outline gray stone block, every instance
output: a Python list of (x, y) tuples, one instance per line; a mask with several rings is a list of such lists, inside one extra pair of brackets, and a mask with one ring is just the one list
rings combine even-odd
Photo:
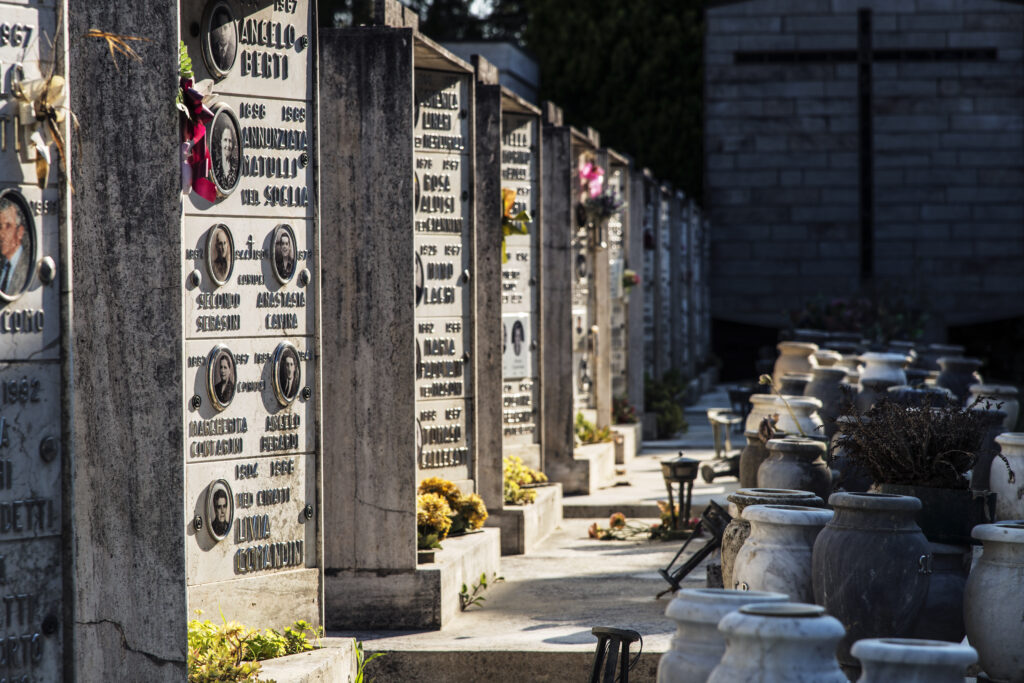
[(821, 202), (826, 205), (858, 205), (860, 200), (859, 190), (855, 188), (844, 188), (840, 189), (834, 188), (825, 188), (821, 190)]
[(978, 114), (1012, 114), (1021, 110), (1024, 106), (1024, 96), (1006, 97), (999, 96), (995, 97), (983, 96), (976, 96), (968, 99), (972, 105), (972, 109), (968, 110)]
[[(1005, 168), (1001, 169), (982, 169), (978, 170), (978, 182), (982, 185), (1014, 185), (1020, 187), (1024, 187), (1024, 163), (1022, 163), (1022, 167), (1014, 169)], [(1024, 152), (1022, 152), (1022, 159), (1024, 159)]]
[(847, 116), (854, 115), (857, 111), (857, 104), (856, 100), (849, 98), (825, 97), (827, 98), (802, 98), (796, 100), (796, 112), (798, 116), (815, 115), (832, 115)]
[(975, 169), (965, 168), (953, 169), (931, 168), (906, 170), (906, 181), (908, 185), (930, 185), (935, 186), (939, 189), (952, 185), (974, 185), (979, 180), (979, 174)]
[(952, 187), (947, 190), (947, 199), (951, 202), (978, 203), (1019, 203), (1021, 199), (1021, 188), (1011, 186), (989, 186), (968, 188), (958, 187)]
[(898, 17), (898, 24), (899, 30), (911, 32), (916, 31), (943, 31), (961, 29), (965, 26), (965, 15), (958, 13), (949, 13), (947, 14), (921, 14), (903, 15)]
[(963, 28), (969, 31), (1015, 31), (1020, 32), (1024, 27), (1024, 12), (1006, 5), (1004, 9), (1013, 11), (989, 12), (971, 12), (963, 15)]
[(852, 32), (838, 33), (806, 33), (797, 35), (797, 49), (802, 50), (827, 50), (836, 49), (849, 50), (856, 49), (857, 41), (856, 31)]
[(737, 36), (738, 44), (736, 49), (743, 50), (757, 51), (764, 50), (788, 50), (797, 48), (796, 36), (784, 34), (766, 34), (762, 35), (741, 35)]
[(783, 30), (788, 33), (802, 33), (821, 34), (825, 33), (846, 34), (857, 34), (857, 16), (849, 14), (826, 14), (810, 15), (796, 14), (789, 10), (789, 14), (783, 17)]
[(706, 158), (706, 168), (710, 170), (733, 170), (736, 166), (737, 154), (708, 154)]
[(859, 159), (858, 154), (850, 152), (833, 152), (828, 154), (829, 163), (829, 167), (835, 169), (853, 169), (859, 167)]
[(792, 167), (804, 169), (811, 169), (826, 168), (828, 164), (828, 155), (823, 152), (801, 152), (799, 153), (781, 153), (769, 155), (753, 153), (742, 153), (737, 155), (737, 168), (745, 170)]
[(965, 220), (971, 218), (971, 207), (963, 204), (923, 204), (921, 207), (921, 218), (926, 221), (948, 221)]
[(903, 115), (876, 115), (873, 119), (874, 130), (879, 133), (907, 132), (944, 131), (948, 130), (950, 126), (949, 117), (942, 115), (928, 115), (920, 114), (911, 116)]
[(736, 187), (763, 187), (775, 185), (778, 181), (778, 172), (774, 170), (758, 170), (756, 171), (710, 171), (706, 174), (712, 184), (729, 184)]
[(989, 167), (1020, 167), (1021, 154), (1019, 149), (1008, 150), (1000, 149), (998, 150), (977, 151), (973, 150), (957, 152), (958, 163), (968, 166)]
[(892, 96), (907, 96), (930, 97), (935, 96), (937, 92), (937, 86), (935, 80), (879, 79), (873, 82), (874, 94), (879, 97)]
[(877, 186), (875, 194), (877, 206), (907, 204), (916, 204), (920, 206), (922, 203), (940, 201), (945, 197), (944, 191), (928, 187), (916, 187), (904, 182), (902, 186)]
[(899, 134), (879, 133), (874, 136), (876, 150), (930, 150), (940, 147), (940, 133), (903, 133)]
[(1015, 48), (1020, 49), (1024, 40), (1019, 30), (1015, 31), (1008, 25), (1004, 30), (994, 31), (967, 31), (963, 32), (955, 31), (948, 34), (949, 46), (955, 48), (975, 48), (979, 47), (992, 48)]
[(891, 168), (904, 169), (914, 167), (929, 167), (932, 161), (931, 156), (925, 153), (913, 153), (882, 150), (876, 147), (875, 162), (875, 166), (879, 169), (887, 169)]
[(807, 186), (835, 186), (839, 187), (848, 186), (854, 186), (857, 182), (857, 175), (856, 171), (833, 170), (824, 170), (805, 174), (804, 183)]
[[(956, 131), (997, 131), (1004, 134), (999, 136), (1007, 143), (1005, 132), (1024, 130), (1024, 113), (994, 114), (977, 114), (957, 115), (951, 116), (951, 130)], [(1024, 71), (1021, 76), (1024, 77)]]
[(940, 146), (944, 148), (971, 149), (999, 149), (1007, 144), (1007, 136), (1004, 134), (988, 132), (975, 132), (968, 133), (952, 132), (940, 134)]
[(793, 220), (797, 222), (820, 223), (845, 222), (853, 222), (858, 220), (859, 214), (857, 207), (848, 205), (838, 205), (836, 206), (818, 206), (794, 207), (792, 214)]
[(764, 34), (779, 33), (782, 28), (782, 17), (774, 16), (744, 17), (734, 16), (721, 16), (710, 12), (706, 21), (706, 29), (709, 34), (722, 34), (741, 33)]

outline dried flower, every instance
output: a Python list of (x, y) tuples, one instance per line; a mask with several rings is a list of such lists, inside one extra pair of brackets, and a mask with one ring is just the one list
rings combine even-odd
[(616, 512), (611, 515), (609, 519), (609, 526), (613, 529), (620, 529), (626, 527), (626, 516), (620, 512)]
[(417, 526), (419, 534), (428, 535), (436, 535), (438, 540), (443, 540), (447, 535), (451, 527), (451, 517), (452, 511), (444, 497), (436, 493), (423, 493), (417, 496)]
[(481, 528), (488, 517), (488, 513), (485, 505), (482, 499), (479, 495), (474, 493), (464, 497), (458, 502), (454, 512), (464, 518), (469, 529), (477, 529)]

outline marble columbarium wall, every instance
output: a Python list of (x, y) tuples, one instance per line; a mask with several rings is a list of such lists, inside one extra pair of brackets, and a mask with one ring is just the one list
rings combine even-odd
[(203, 99), (214, 115), (207, 127), (212, 163), (213, 196), (193, 190), (185, 199), (181, 257), (185, 457), (186, 553), (189, 607), (249, 623), (286, 625), (298, 618), (320, 623), (318, 524), (318, 385), (317, 320), (319, 256), (317, 179), (315, 9), (302, 0), (257, 3), (216, 0), (182, 0), (181, 11), (182, 35), (193, 61), (196, 82), (212, 81), (212, 94)]

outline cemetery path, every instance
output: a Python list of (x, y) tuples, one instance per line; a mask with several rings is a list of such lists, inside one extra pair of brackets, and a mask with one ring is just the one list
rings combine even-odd
[[(646, 443), (642, 454), (629, 465), (628, 475), (631, 485), (605, 489), (592, 496), (566, 498), (565, 505), (603, 511), (600, 516), (566, 516), (559, 528), (529, 554), (501, 558), (501, 572), (505, 580), (486, 589), (483, 605), (470, 607), (442, 630), (419, 632), (330, 632), (327, 645), (353, 636), (364, 642), (367, 652), (384, 652), (388, 655), (371, 663), (367, 673), (381, 683), (427, 681), (585, 681), (596, 643), (590, 628), (600, 625), (632, 629), (643, 635), (643, 653), (629, 679), (636, 681), (654, 680), (658, 657), (668, 649), (674, 626), (663, 614), (671, 596), (654, 597), (668, 586), (656, 570), (667, 565), (682, 542), (602, 541), (588, 538), (587, 529), (594, 522), (607, 527), (607, 512), (655, 511), (635, 520), (649, 523), (657, 522), (655, 501), (667, 498), (658, 461), (683, 449), (687, 456), (705, 459), (714, 456), (711, 431), (706, 418), (706, 408), (728, 406), (724, 392), (714, 392), (686, 411), (691, 428), (680, 440)], [(711, 498), (724, 505), (726, 495), (739, 486), (733, 478), (707, 485), (699, 480), (694, 492), (697, 511)], [(700, 565), (683, 584), (695, 587), (705, 585), (705, 569)], [(680, 562), (703, 543), (703, 538), (695, 540)], [(733, 437), (734, 451), (742, 444)]]

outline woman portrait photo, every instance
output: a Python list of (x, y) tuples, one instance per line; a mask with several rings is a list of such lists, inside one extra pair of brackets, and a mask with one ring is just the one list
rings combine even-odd
[(209, 533), (214, 541), (221, 541), (229, 535), (232, 523), (234, 508), (232, 491), (228, 482), (222, 478), (213, 482), (207, 487), (206, 502), (206, 515), (209, 522)]
[(208, 387), (211, 400), (217, 410), (222, 410), (230, 404), (234, 396), (236, 380), (236, 366), (232, 351), (221, 345), (217, 345), (210, 353), (208, 367)]
[(225, 105), (215, 107), (209, 142), (214, 182), (219, 194), (223, 197), (231, 194), (239, 184), (242, 159), (241, 131), (239, 122), (233, 111)]

